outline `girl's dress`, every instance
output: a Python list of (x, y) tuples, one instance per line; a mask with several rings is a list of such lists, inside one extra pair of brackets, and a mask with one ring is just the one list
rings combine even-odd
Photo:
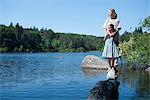
[(117, 47), (113, 40), (113, 37), (110, 37), (106, 39), (104, 49), (102, 55), (102, 57), (107, 58), (118, 58), (119, 56), (118, 52)]
[[(107, 58), (118, 58), (119, 56), (116, 44), (115, 43), (113, 40), (113, 37), (110, 37), (106, 39), (104, 49), (102, 55), (102, 57)], [(114, 29), (117, 30), (119, 28), (121, 28), (120, 20), (118, 19), (113, 19), (107, 18), (109, 19), (106, 19), (104, 24), (103, 27), (104, 28), (108, 28), (106, 27), (110, 24), (113, 24), (114, 25)]]

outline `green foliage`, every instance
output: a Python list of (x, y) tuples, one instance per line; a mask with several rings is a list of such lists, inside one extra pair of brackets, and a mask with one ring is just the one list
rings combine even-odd
[(8, 48), (7, 47), (1, 48), (0, 46), (0, 52), (8, 52)]
[(142, 22), (142, 26), (134, 29), (136, 30), (131, 33), (127, 32), (126, 32), (122, 35), (120, 39), (120, 43), (119, 48), (121, 49), (122, 53), (127, 59), (130, 64), (135, 66), (136, 64), (136, 67), (145, 68), (146, 66), (150, 66), (150, 33), (146, 32), (144, 32), (142, 31), (142, 27), (147, 29), (150, 30), (150, 16), (149, 16)]
[(81, 52), (97, 50), (102, 50), (102, 49), (104, 45), (103, 38), (101, 37), (89, 36), (85, 35), (81, 35), (69, 33), (56, 33), (49, 29), (48, 30), (43, 28), (39, 30), (39, 29), (34, 27), (32, 28), (23, 28), (21, 27), (18, 22), (14, 27), (12, 22), (9, 26), (1, 25), (0, 26), (0, 52), (43, 52), (41, 51), (46, 52), (52, 51), (57, 52)]
[(149, 31), (150, 29), (150, 16), (147, 17), (147, 19), (146, 17), (142, 23), (142, 27), (147, 28)]
[(127, 42), (125, 41), (119, 45), (120, 49), (121, 49), (122, 53), (128, 60), (128, 62), (134, 64), (134, 65), (137, 64), (142, 67), (145, 67), (146, 65), (150, 65), (150, 44), (149, 46), (150, 42), (150, 34), (148, 33), (142, 33), (144, 34), (139, 33), (135, 33), (131, 35), (130, 36), (129, 42), (128, 40)]
[(131, 36), (133, 35), (137, 35), (138, 34), (136, 33), (141, 34), (143, 33), (142, 28), (143, 27), (139, 27), (135, 28), (135, 29), (132, 33), (125, 31), (124, 34), (121, 35), (119, 41), (120, 39), (120, 43), (127, 42), (129, 41)]

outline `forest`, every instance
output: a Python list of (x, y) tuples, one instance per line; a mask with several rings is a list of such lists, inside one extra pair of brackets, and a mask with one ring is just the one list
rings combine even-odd
[(90, 35), (82, 35), (70, 33), (61, 33), (55, 32), (51, 29), (47, 29), (45, 28), (39, 29), (34, 27), (28, 28), (24, 28), (18, 23), (15, 25), (14, 26), (11, 22), (9, 26), (1, 25), (0, 26), (0, 52), (82, 52), (89, 51), (102, 50), (104, 45), (103, 38)]

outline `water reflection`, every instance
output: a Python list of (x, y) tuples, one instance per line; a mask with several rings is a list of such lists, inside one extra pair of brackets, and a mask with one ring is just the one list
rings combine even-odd
[(95, 69), (83, 68), (82, 67), (82, 71), (85, 77), (93, 77), (101, 74), (105, 75), (106, 74), (106, 70)]
[(129, 87), (130, 88), (133, 90), (134, 90), (135, 95), (136, 94), (135, 96), (137, 97), (150, 98), (150, 74), (149, 72), (141, 71), (123, 71), (122, 74), (122, 80), (121, 78), (122, 84), (127, 84)]
[[(120, 73), (117, 80), (120, 82), (119, 91), (119, 99), (123, 99), (121, 98), (128, 99), (146, 99), (150, 98), (150, 72), (140, 71), (128, 71), (121, 68), (119, 68), (121, 72)], [(106, 70), (89, 69), (83, 68), (82, 67), (82, 71), (85, 77), (93, 77), (93, 78), (97, 76), (104, 77), (99, 80), (106, 80), (106, 77), (105, 79), (107, 72), (106, 74)], [(126, 67), (125, 65), (124, 67)]]

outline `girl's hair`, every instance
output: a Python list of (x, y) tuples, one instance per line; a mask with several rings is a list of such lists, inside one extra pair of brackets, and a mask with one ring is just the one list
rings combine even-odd
[(110, 27), (114, 29), (114, 25), (113, 24), (109, 24)]

